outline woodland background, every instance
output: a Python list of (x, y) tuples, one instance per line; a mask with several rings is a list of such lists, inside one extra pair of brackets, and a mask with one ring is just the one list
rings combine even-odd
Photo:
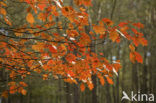
[[(123, 21), (127, 21), (139, 22), (143, 23), (145, 27), (142, 32), (144, 33), (146, 38), (148, 41), (148, 47), (138, 47), (138, 51), (140, 52), (144, 60), (143, 64), (134, 63), (136, 64), (131, 63), (129, 59), (128, 42), (127, 44), (125, 40), (117, 44), (107, 41), (103, 44), (95, 45), (95, 49), (97, 52), (102, 50), (106, 57), (110, 60), (115, 60), (120, 59), (122, 64), (122, 68), (119, 72), (119, 76), (114, 76), (114, 86), (107, 83), (103, 86), (101, 86), (98, 79), (96, 83), (96, 91), (91, 91), (87, 89), (83, 92), (81, 92), (79, 86), (72, 84), (66, 83), (62, 80), (57, 80), (53, 79), (47, 80), (43, 80), (39, 77), (30, 77), (25, 80), (28, 84), (27, 94), (26, 96), (20, 95), (22, 94), (9, 95), (8, 99), (4, 99), (0, 98), (0, 103), (15, 103), (96, 103), (94, 99), (97, 99), (97, 103), (121, 103), (122, 91), (126, 91), (129, 95), (132, 90), (137, 93), (140, 89), (141, 93), (156, 93), (156, 52), (156, 11), (156, 0), (93, 0), (93, 6), (88, 9), (89, 13), (91, 16), (91, 22), (95, 23), (102, 18), (106, 17), (112, 19), (116, 23)], [(8, 6), (7, 11), (11, 16), (14, 21), (14, 25), (20, 25), (25, 22), (26, 22), (24, 18), (27, 13), (23, 12), (27, 5), (16, 2), (16, 0), (8, 0)], [(0, 69), (0, 91), (4, 91), (3, 90), (7, 81), (3, 80), (9, 77), (8, 76), (3, 69)], [(72, 0), (64, 0), (64, 2), (74, 6)], [(0, 28), (4, 25), (2, 24), (0, 20)], [(127, 103), (129, 101), (124, 101)]]

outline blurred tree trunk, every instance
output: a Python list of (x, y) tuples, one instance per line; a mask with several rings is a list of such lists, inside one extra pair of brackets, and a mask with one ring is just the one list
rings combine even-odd
[(92, 103), (98, 103), (97, 96), (97, 79), (96, 81), (97, 77), (95, 76), (96, 75), (92, 76), (92, 80), (93, 80), (94, 87), (92, 91)]
[(68, 83), (64, 83), (66, 84), (65, 88), (66, 98), (66, 103), (71, 103), (71, 97), (70, 88), (70, 84)]
[(79, 103), (80, 99), (79, 96), (80, 98), (79, 94), (79, 90), (78, 85), (74, 85), (74, 103)]
[(147, 67), (146, 62), (147, 58), (146, 53), (147, 53), (145, 49), (144, 50), (145, 54), (144, 52), (144, 59), (143, 68), (142, 77), (142, 81), (141, 88), (142, 92), (147, 94), (148, 92), (148, 90), (147, 87), (148, 89), (147, 84), (148, 80), (147, 77), (149, 74), (147, 70)]
[(58, 82), (59, 90), (58, 88), (59, 94), (59, 103), (63, 103), (62, 98), (62, 81), (60, 79)]
[(132, 64), (132, 90), (137, 91), (138, 89), (138, 77), (137, 64)]
[[(120, 102), (120, 91), (119, 93), (120, 89), (120, 85), (119, 81), (120, 77), (120, 71), (119, 69), (117, 78), (116, 82), (117, 80), (116, 85), (116, 92), (117, 90), (116, 95), (116, 102), (120, 103), (118, 102)], [(120, 49), (121, 51), (120, 44), (117, 50), (117, 58), (116, 56), (117, 60), (120, 60)]]
[(109, 89), (110, 85), (107, 83), (105, 83), (106, 91), (106, 96), (105, 94), (106, 102), (107, 103), (113, 103), (112, 100), (110, 92), (110, 87)]

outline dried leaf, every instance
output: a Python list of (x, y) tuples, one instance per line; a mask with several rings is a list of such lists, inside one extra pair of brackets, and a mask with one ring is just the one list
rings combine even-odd
[(6, 10), (4, 8), (0, 8), (0, 14), (5, 15), (6, 15)]
[(34, 22), (34, 18), (32, 14), (30, 13), (28, 13), (26, 17), (27, 22), (30, 22), (28, 23), (33, 24)]
[(119, 35), (116, 31), (112, 31), (111, 33), (110, 31), (109, 38), (114, 42), (118, 39)]
[(130, 52), (129, 56), (130, 58), (130, 60), (133, 64), (135, 61), (135, 56), (133, 52)]
[(28, 92), (24, 89), (22, 89), (21, 92), (22, 95), (26, 95), (27, 93)]
[(109, 84), (114, 84), (113, 80), (111, 79), (107, 76), (106, 78)]
[(130, 43), (129, 47), (132, 52), (136, 51), (135, 50), (135, 47), (131, 44)]
[(80, 88), (82, 92), (85, 90), (85, 86), (84, 83), (81, 83)]
[(143, 59), (141, 55), (137, 52), (134, 52), (136, 61), (140, 62), (138, 63), (143, 63)]
[(3, 91), (5, 92), (2, 92), (1, 96), (5, 98), (8, 98), (8, 91)]

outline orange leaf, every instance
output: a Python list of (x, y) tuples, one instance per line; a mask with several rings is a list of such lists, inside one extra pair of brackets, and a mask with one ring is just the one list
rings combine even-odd
[(123, 27), (127, 25), (129, 23), (125, 22), (121, 22), (117, 25), (120, 27)]
[(85, 90), (85, 86), (84, 83), (81, 83), (80, 88), (82, 92)]
[(81, 6), (79, 5), (90, 6), (92, 5), (91, 0), (74, 0), (76, 5)]
[(105, 82), (103, 77), (100, 77), (100, 81), (101, 85), (104, 85)]
[(74, 72), (70, 70), (71, 71), (68, 71), (67, 75), (68, 73), (71, 77), (75, 76)]
[(131, 44), (129, 46), (130, 50), (134, 52), (135, 51), (135, 47)]
[(24, 87), (25, 87), (29, 86), (24, 82), (19, 82), (20, 85)]
[(26, 95), (27, 91), (24, 89), (21, 90), (22, 95)]
[(16, 82), (13, 81), (11, 82), (8, 83), (9, 86), (16, 85)]
[(113, 84), (112, 78), (111, 80), (108, 76), (106, 78), (109, 84)]
[(0, 2), (0, 6), (1, 5), (6, 7), (7, 6), (4, 2)]
[(0, 8), (0, 14), (5, 15), (6, 15), (6, 10), (4, 8)]
[(116, 31), (112, 31), (111, 33), (110, 31), (109, 38), (114, 42), (118, 39), (119, 35)]
[(15, 86), (10, 86), (10, 94), (15, 94), (13, 93), (17, 92), (17, 87)]
[(8, 91), (3, 91), (5, 92), (2, 92), (1, 96), (5, 98), (9, 97), (8, 96)]
[(54, 46), (49, 46), (49, 51), (53, 53), (57, 53), (56, 47), (55, 49)]
[(47, 80), (48, 78), (48, 74), (43, 74), (42, 77), (43, 75), (43, 80)]
[(130, 60), (133, 64), (135, 61), (135, 56), (133, 52), (130, 52), (129, 58), (130, 56)]
[(16, 32), (15, 35), (18, 36), (23, 36), (23, 33), (20, 33)]
[(70, 53), (66, 56), (66, 60), (70, 62), (75, 61), (76, 57), (74, 54)]
[(32, 2), (29, 0), (25, 0), (26, 3), (30, 4)]
[(83, 5), (87, 6), (91, 6), (92, 4), (91, 5), (91, 0), (81, 0), (83, 4)]
[(133, 37), (132, 39), (135, 46), (137, 47), (139, 44), (138, 38), (137, 37)]
[(39, 9), (43, 11), (46, 6), (46, 4), (47, 4), (49, 3), (45, 0), (40, 0), (39, 4), (38, 5)]
[(144, 28), (144, 25), (141, 23), (133, 23), (133, 27), (134, 26), (138, 28)]
[(33, 24), (34, 22), (34, 18), (32, 14), (30, 13), (28, 13), (26, 17), (27, 22), (30, 22), (28, 23)]
[(105, 34), (106, 28), (105, 30), (104, 26), (99, 25), (101, 26), (96, 25), (94, 27), (93, 25), (93, 30), (98, 34)]
[(46, 19), (46, 18), (45, 14), (41, 12), (41, 13), (38, 14), (38, 19), (44, 22)]
[(43, 49), (43, 46), (41, 45), (32, 45), (32, 49), (35, 51), (39, 51)]
[(88, 87), (91, 91), (94, 87), (93, 83), (89, 82), (88, 85)]
[(104, 22), (109, 26), (113, 25), (113, 22), (109, 19), (107, 18), (103, 18), (102, 21)]
[(139, 38), (139, 41), (143, 46), (147, 46), (148, 44), (147, 40), (144, 38)]
[(141, 55), (137, 52), (134, 52), (136, 61), (140, 62), (138, 63), (143, 63), (143, 59)]

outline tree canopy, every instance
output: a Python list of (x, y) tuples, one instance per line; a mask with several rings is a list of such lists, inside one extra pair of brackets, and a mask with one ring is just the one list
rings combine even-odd
[[(100, 20), (94, 24), (90, 21), (90, 16), (88, 12), (88, 8), (92, 8), (92, 4), (91, 0), (74, 0), (74, 7), (67, 5), (61, 0), (19, 0), (13, 1), (19, 3), (24, 4), (25, 8), (24, 22), (20, 25), (15, 25), (13, 18), (6, 9), (8, 8), (8, 0), (2, 0), (0, 3), (0, 19), (2, 27), (0, 27), (0, 68), (6, 69), (9, 74), (10, 80), (8, 84), (9, 88), (1, 94), (2, 96), (7, 97), (8, 93), (13, 94), (17, 92), (26, 95), (26, 88), (28, 85), (23, 80), (28, 76), (34, 76), (34, 73), (39, 74), (36, 76), (41, 76), (45, 80), (50, 79), (48, 78), (62, 79), (66, 82), (73, 83), (80, 85), (81, 91), (84, 91), (86, 86), (91, 90), (95, 87), (92, 81), (92, 76), (95, 75), (99, 78), (101, 85), (104, 85), (105, 81), (109, 83), (109, 84), (113, 84), (113, 74), (118, 75), (118, 71), (121, 67), (120, 60), (110, 61), (105, 57), (105, 53), (101, 52), (102, 53), (96, 52), (94, 46), (101, 44), (105, 45), (106, 40), (110, 40), (114, 43), (118, 43), (123, 40), (127, 40), (129, 45), (130, 54), (129, 55), (130, 61), (133, 63), (137, 62), (139, 63), (143, 63), (142, 56), (135, 49), (140, 45), (147, 46), (147, 41), (144, 37), (144, 35), (141, 31), (144, 27), (143, 23), (138, 22), (128, 21), (121, 22), (117, 24), (108, 18), (104, 18)], [(19, 79), (21, 81), (16, 82), (15, 79)], [(95, 42), (96, 40), (100, 40), (100, 42)]]

